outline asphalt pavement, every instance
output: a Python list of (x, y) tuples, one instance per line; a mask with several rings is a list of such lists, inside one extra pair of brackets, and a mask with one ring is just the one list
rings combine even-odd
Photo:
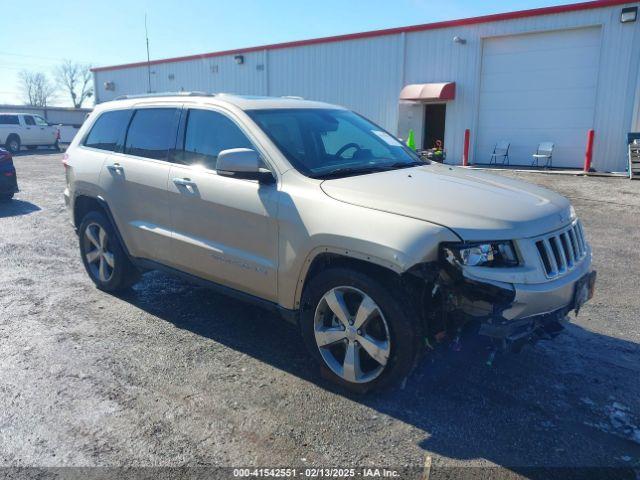
[(318, 376), (296, 331), (272, 314), (158, 272), (147, 273), (129, 294), (113, 296), (95, 289), (82, 267), (74, 234), (63, 202), (64, 174), (60, 154), (44, 151), (15, 157), (21, 191), (10, 204), (0, 204), (0, 466), (74, 467), (155, 466), (194, 466), (390, 467), (412, 466), (419, 472), (427, 462), (435, 472), (452, 467), (494, 466), (513, 476), (535, 476), (531, 467), (640, 467), (640, 182), (614, 178), (595, 178), (510, 172), (500, 173), (544, 185), (571, 198), (593, 247), (598, 279), (596, 294), (562, 335), (512, 355), (499, 356), (491, 368), (481, 359), (450, 351), (427, 356), (403, 386), (378, 394), (355, 397), (336, 390)]

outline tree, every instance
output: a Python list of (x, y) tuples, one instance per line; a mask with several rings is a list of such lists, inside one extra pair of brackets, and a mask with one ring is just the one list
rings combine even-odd
[(74, 108), (80, 108), (86, 99), (92, 97), (93, 93), (92, 77), (89, 65), (78, 63), (70, 60), (66, 60), (55, 69), (55, 76), (58, 84), (71, 98)]
[(50, 82), (44, 73), (22, 70), (19, 74), (20, 87), (24, 96), (24, 100), (27, 105), (38, 107), (46, 107), (53, 98), (55, 93), (55, 88)]

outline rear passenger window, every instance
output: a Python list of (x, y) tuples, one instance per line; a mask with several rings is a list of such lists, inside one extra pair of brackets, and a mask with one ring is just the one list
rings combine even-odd
[(129, 110), (118, 110), (102, 113), (94, 124), (84, 143), (85, 146), (109, 151), (121, 151), (122, 142), (127, 125), (132, 112)]
[(127, 133), (125, 147), (125, 153), (146, 158), (165, 160), (169, 149), (174, 147), (175, 143), (178, 114), (178, 110), (173, 108), (148, 108), (138, 110), (135, 112)]
[(183, 163), (190, 164), (202, 164), (210, 169), (215, 169), (218, 155), (221, 151), (234, 148), (254, 148), (249, 140), (233, 121), (221, 114), (213, 111), (192, 109), (188, 114), (184, 144)]
[(18, 115), (0, 115), (0, 125), (19, 125)]
[(32, 126), (30, 125), (35, 125), (35, 121), (33, 117), (31, 116), (25, 115), (24, 118), (26, 125)]

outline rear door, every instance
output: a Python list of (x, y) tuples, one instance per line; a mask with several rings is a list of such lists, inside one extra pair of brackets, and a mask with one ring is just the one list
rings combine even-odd
[(104, 164), (100, 177), (100, 183), (105, 193), (119, 229), (131, 254), (136, 257), (154, 260), (166, 264), (170, 264), (171, 229), (167, 187), (170, 165), (167, 160), (169, 150), (174, 148), (180, 111), (177, 106), (138, 107), (133, 111), (124, 140), (123, 148), (109, 155)]
[(203, 278), (270, 300), (275, 300), (277, 295), (277, 185), (219, 175), (215, 171), (217, 158), (220, 151), (233, 148), (256, 148), (238, 122), (221, 110), (206, 109), (189, 109), (185, 113), (168, 185), (174, 239), (172, 251), (174, 263), (182, 270)]
[(22, 145), (38, 145), (38, 134), (36, 130), (35, 118), (31, 115), (18, 115), (21, 117), (22, 125), (20, 134), (21, 140)]

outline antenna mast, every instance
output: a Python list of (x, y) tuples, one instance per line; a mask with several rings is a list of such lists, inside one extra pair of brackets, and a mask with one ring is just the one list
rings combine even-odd
[(145, 11), (145, 33), (146, 43), (147, 59), (148, 81), (148, 88), (147, 93), (151, 93), (151, 67), (150, 63), (149, 44), (149, 40), (147, 26), (147, 15)]

